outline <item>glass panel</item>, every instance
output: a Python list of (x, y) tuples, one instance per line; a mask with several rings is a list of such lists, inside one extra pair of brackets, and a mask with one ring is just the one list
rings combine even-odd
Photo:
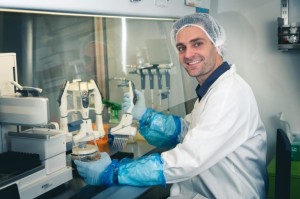
[[(179, 65), (177, 55), (170, 41), (170, 32), (174, 21), (170, 20), (127, 18), (92, 17), (18, 13), (0, 12), (0, 52), (17, 52), (17, 57), (19, 81), (20, 85), (38, 87), (43, 89), (43, 96), (48, 97), (50, 105), (50, 120), (59, 122), (59, 108), (57, 100), (61, 87), (65, 80), (81, 79), (83, 81), (95, 80), (105, 100), (122, 104), (124, 88), (121, 79), (133, 80), (136, 88), (144, 91), (148, 107), (161, 111), (170, 111), (175, 114), (186, 115), (186, 109), (185, 102), (195, 98), (194, 90), (197, 84), (193, 78), (188, 77)], [(104, 121), (108, 118), (107, 111), (104, 111)]]

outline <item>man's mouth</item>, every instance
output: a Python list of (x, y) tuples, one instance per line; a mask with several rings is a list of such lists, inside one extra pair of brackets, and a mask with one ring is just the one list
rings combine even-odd
[(198, 64), (202, 62), (202, 60), (194, 60), (192, 61), (186, 61), (186, 64), (190, 66)]

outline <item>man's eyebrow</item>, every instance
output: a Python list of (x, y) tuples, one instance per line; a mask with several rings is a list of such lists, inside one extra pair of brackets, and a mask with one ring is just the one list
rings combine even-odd
[(177, 42), (176, 47), (184, 45), (183, 43), (178, 43)]
[(190, 43), (203, 40), (205, 39), (199, 37), (198, 38), (192, 39), (190, 42)]
[[(196, 38), (195, 38), (189, 41), (189, 43), (191, 43), (199, 41), (204, 41), (205, 39), (198, 37)], [(185, 45), (184, 43), (178, 43), (177, 42), (176, 47), (178, 46)]]

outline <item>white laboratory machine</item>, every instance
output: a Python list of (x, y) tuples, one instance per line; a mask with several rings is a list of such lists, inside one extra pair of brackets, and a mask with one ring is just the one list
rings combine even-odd
[[(71, 153), (72, 160), (78, 159), (84, 161), (91, 161), (99, 159), (100, 155), (96, 141), (98, 139), (104, 137), (105, 133), (103, 125), (102, 114), (103, 108), (102, 101), (102, 97), (99, 89), (93, 79), (87, 82), (83, 81), (79, 79), (75, 79), (71, 82), (67, 81), (66, 82), (61, 90), (58, 100), (60, 112), (60, 129), (68, 133), (68, 137), (71, 137), (72, 143), (72, 155)], [(90, 116), (90, 110), (94, 110), (95, 114), (95, 127), (93, 127), (92, 120)], [(78, 126), (78, 128), (74, 127), (75, 130), (69, 126)]]
[[(12, 198), (31, 199), (41, 195), (66, 182), (72, 179), (72, 168), (66, 165), (66, 132), (53, 128), (47, 128), (49, 125), (49, 114), (48, 99), (40, 96), (36, 96), (37, 89), (22, 90), (23, 94), (15, 93), (16, 87), (12, 82), (16, 84), (17, 80), (16, 53), (1, 53), (0, 58), (0, 129), (0, 198)], [(31, 91), (36, 94), (30, 96)], [(23, 95), (25, 90), (27, 95)], [(23, 89), (22, 87), (17, 89)]]

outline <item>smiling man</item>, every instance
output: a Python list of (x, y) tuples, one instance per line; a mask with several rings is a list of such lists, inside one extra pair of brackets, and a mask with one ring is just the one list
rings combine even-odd
[[(267, 172), (266, 171), (266, 132), (260, 117), (254, 94), (249, 86), (236, 72), (236, 67), (223, 60), (223, 52), (225, 41), (225, 31), (210, 15), (198, 13), (181, 18), (174, 24), (172, 32), (173, 41), (176, 47), (180, 63), (191, 77), (197, 79), (198, 83), (196, 90), (198, 98), (191, 113), (183, 118), (173, 115), (166, 115), (146, 107), (143, 93), (136, 91), (138, 99), (133, 111), (133, 117), (139, 121), (139, 131), (149, 143), (158, 147), (172, 147), (172, 149), (161, 154), (154, 154), (130, 161), (126, 160), (119, 162), (105, 158), (93, 163), (75, 162), (79, 172), (89, 184), (123, 184), (139, 186), (145, 186), (172, 183), (171, 194), (169, 198), (193, 198), (252, 199), (265, 198)], [(130, 104), (129, 98), (125, 94), (123, 106), (126, 111)]]
[(183, 28), (177, 36), (177, 41), (176, 48), (178, 49), (179, 55), (180, 64), (185, 68), (188, 74), (192, 77), (196, 77), (200, 85), (207, 79), (216, 68), (222, 64), (222, 57), (218, 53), (216, 48), (209, 38), (207, 37), (205, 33), (201, 28), (194, 26)]

